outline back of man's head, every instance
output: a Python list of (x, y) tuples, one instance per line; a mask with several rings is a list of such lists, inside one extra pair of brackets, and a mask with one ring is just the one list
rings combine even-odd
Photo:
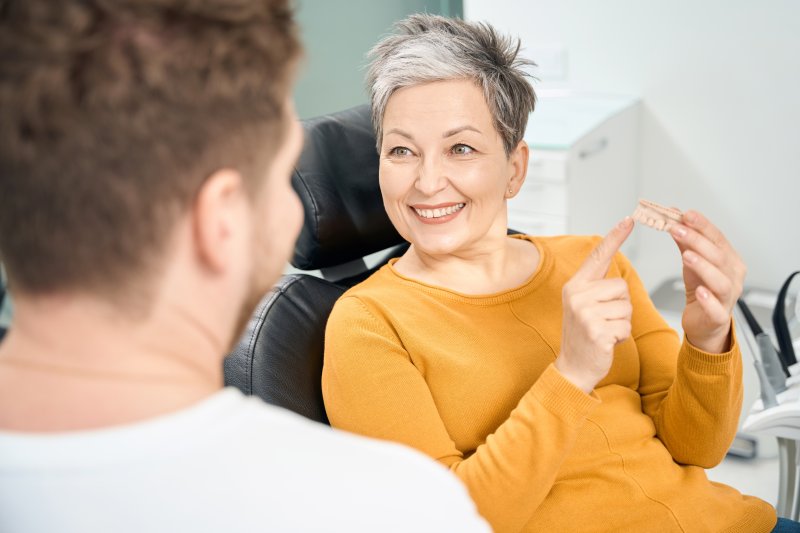
[(0, 0), (0, 259), (6, 267), (13, 292), (34, 296), (73, 291), (104, 294), (111, 298), (147, 288), (147, 279), (161, 268), (170, 229), (190, 205), (207, 176), (222, 168), (237, 170), (254, 191), (289, 122), (284, 107), (300, 47), (287, 0)]

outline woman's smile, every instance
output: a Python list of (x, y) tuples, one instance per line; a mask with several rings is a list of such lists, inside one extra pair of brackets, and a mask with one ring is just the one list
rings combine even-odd
[(466, 203), (451, 203), (453, 202), (433, 205), (423, 204), (416, 204), (409, 206), (411, 211), (417, 220), (425, 224), (442, 224), (450, 221), (456, 218), (463, 210), (466, 206)]

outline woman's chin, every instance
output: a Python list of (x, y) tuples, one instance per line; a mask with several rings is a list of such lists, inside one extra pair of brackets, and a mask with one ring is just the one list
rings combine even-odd
[(450, 235), (433, 236), (429, 235), (422, 236), (416, 235), (410, 241), (417, 252), (426, 255), (435, 256), (450, 255), (455, 253), (460, 249), (463, 244), (463, 240)]

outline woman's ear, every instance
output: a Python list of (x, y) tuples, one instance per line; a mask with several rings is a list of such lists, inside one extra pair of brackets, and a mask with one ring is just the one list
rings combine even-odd
[(507, 185), (506, 194), (506, 198), (512, 198), (517, 194), (523, 185), (527, 172), (529, 157), (529, 148), (527, 143), (521, 139), (509, 156), (509, 162), (510, 176)]
[(231, 169), (222, 169), (215, 172), (206, 179), (198, 192), (192, 210), (192, 223), (195, 245), (199, 261), (207, 268), (216, 273), (223, 272), (231, 258), (238, 257), (235, 248), (241, 233), (247, 231), (245, 213), (247, 203), (243, 179), (239, 172)]

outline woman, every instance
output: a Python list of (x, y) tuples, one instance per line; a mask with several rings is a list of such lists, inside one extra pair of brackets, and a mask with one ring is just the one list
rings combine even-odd
[(657, 312), (630, 263), (617, 251), (633, 229), (627, 217), (604, 238), (507, 236), (506, 202), (523, 186), (529, 151), (522, 138), (535, 99), (513, 41), (498, 36), (491, 27), (419, 14), (399, 24), (397, 32), (374, 47), (368, 81), (380, 157), (380, 183), (385, 207), (397, 231), (411, 244), (406, 253), (345, 294), (336, 304), (328, 323), (323, 381), (324, 402), (333, 427), (408, 444), (438, 460), (463, 480), (482, 513), (497, 531), (771, 531), (776, 523), (775, 511), (769, 504), (708, 480), (703, 470), (721, 461), (735, 433), (742, 395), (740, 354), (731, 325), (731, 310), (741, 290), (745, 267), (721, 233), (699, 213), (689, 212), (672, 233), (682, 255), (687, 293), (682, 344)]

